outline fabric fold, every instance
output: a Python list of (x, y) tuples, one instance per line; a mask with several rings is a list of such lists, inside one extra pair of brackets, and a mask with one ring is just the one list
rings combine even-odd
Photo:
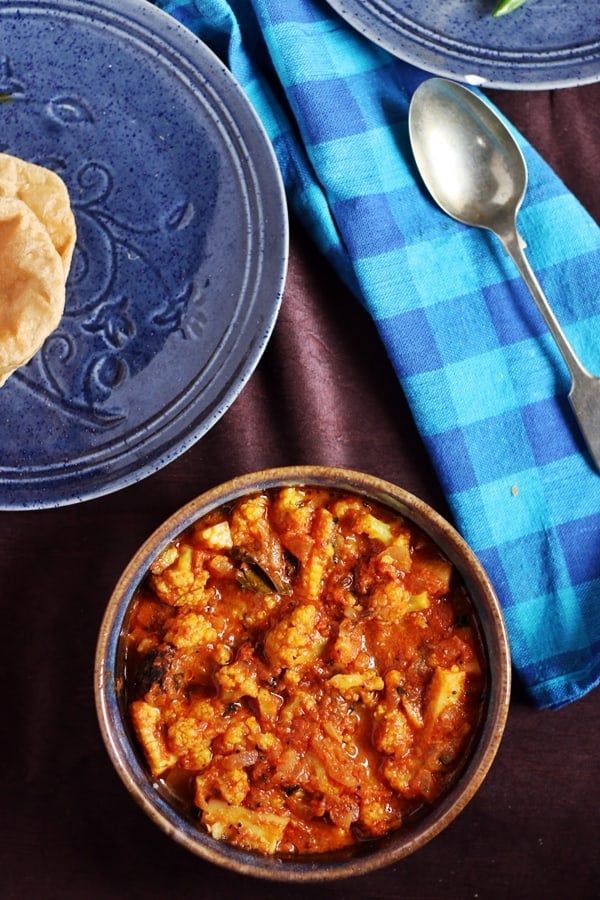
[[(568, 404), (569, 373), (512, 262), (492, 235), (454, 222), (435, 206), (418, 177), (409, 142), (407, 119), (411, 93), (428, 74), (391, 56), (348, 26), (320, 0), (161, 0), (155, 3), (198, 35), (228, 66), (256, 109), (276, 151), (291, 208), (326, 258), (372, 316), (408, 400), (447, 497), (457, 526), (489, 572), (504, 610), (516, 671), (535, 705), (556, 708), (576, 699), (600, 682), (600, 477), (587, 453)], [(521, 136), (517, 135), (529, 169), (529, 187), (518, 221), (531, 263), (575, 349), (591, 372), (600, 373), (600, 229), (551, 169)]]

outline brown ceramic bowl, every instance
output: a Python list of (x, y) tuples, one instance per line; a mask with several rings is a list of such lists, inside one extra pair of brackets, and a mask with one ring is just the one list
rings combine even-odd
[[(95, 685), (96, 702), (100, 728), (110, 757), (127, 790), (159, 828), (194, 854), (233, 871), (272, 880), (306, 882), (329, 880), (362, 874), (391, 864), (421, 848), (454, 820), (477, 791), (492, 763), (501, 740), (508, 711), (510, 687), (510, 654), (503, 618), (494, 590), (476, 557), (456, 531), (443, 518), (422, 501), (397, 486), (365, 474), (342, 469), (306, 466), (270, 470), (242, 476), (208, 491), (175, 513), (145, 542), (124, 571), (110, 599), (100, 631), (96, 654)], [(480, 726), (461, 774), (447, 792), (425, 812), (382, 839), (364, 842), (343, 853), (277, 858), (250, 853), (213, 838), (193, 819), (178, 811), (170, 799), (150, 777), (130, 732), (123, 696), (124, 675), (122, 638), (134, 594), (154, 558), (165, 546), (205, 513), (251, 492), (286, 485), (316, 485), (349, 491), (382, 502), (421, 528), (456, 567), (471, 598), (478, 622), (487, 668), (487, 683)]]

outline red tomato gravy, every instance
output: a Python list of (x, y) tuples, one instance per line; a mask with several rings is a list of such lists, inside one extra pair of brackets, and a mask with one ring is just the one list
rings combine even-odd
[(453, 566), (422, 531), (394, 511), (357, 495), (319, 488), (291, 486), (257, 493), (204, 516), (161, 552), (138, 591), (126, 636), (126, 692), (129, 715), (152, 778), (162, 780), (214, 837), (263, 854), (305, 854), (332, 851), (391, 832), (421, 808), (433, 803), (459, 773), (479, 722), (485, 688), (484, 656), (471, 604)]

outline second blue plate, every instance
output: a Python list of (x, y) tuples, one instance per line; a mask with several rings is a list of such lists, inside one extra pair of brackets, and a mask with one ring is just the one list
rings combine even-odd
[(600, 7), (586, 0), (530, 0), (513, 12), (500, 18), (491, 16), (498, 0), (444, 0), (438, 3), (427, 0), (327, 0), (330, 6), (361, 33), (393, 54), (429, 72), (485, 87), (500, 88), (544, 89), (575, 86), (600, 80)]

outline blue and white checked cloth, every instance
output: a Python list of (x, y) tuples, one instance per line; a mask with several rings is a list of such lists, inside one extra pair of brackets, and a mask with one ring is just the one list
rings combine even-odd
[[(290, 206), (334, 267), (371, 313), (397, 373), (448, 498), (458, 527), (483, 562), (500, 597), (511, 641), (514, 666), (532, 701), (540, 707), (559, 707), (581, 696), (600, 681), (600, 477), (590, 462), (567, 403), (569, 375), (514, 267), (492, 235), (455, 223), (436, 208), (418, 179), (409, 145), (407, 117), (411, 92), (426, 75), (382, 51), (342, 22), (321, 0), (161, 0), (158, 5), (198, 35), (229, 67), (253, 103), (271, 139), (281, 167)], [(530, 174), (528, 193), (519, 220), (533, 266), (573, 344), (590, 370), (600, 374), (600, 230), (535, 151), (520, 137)]]

